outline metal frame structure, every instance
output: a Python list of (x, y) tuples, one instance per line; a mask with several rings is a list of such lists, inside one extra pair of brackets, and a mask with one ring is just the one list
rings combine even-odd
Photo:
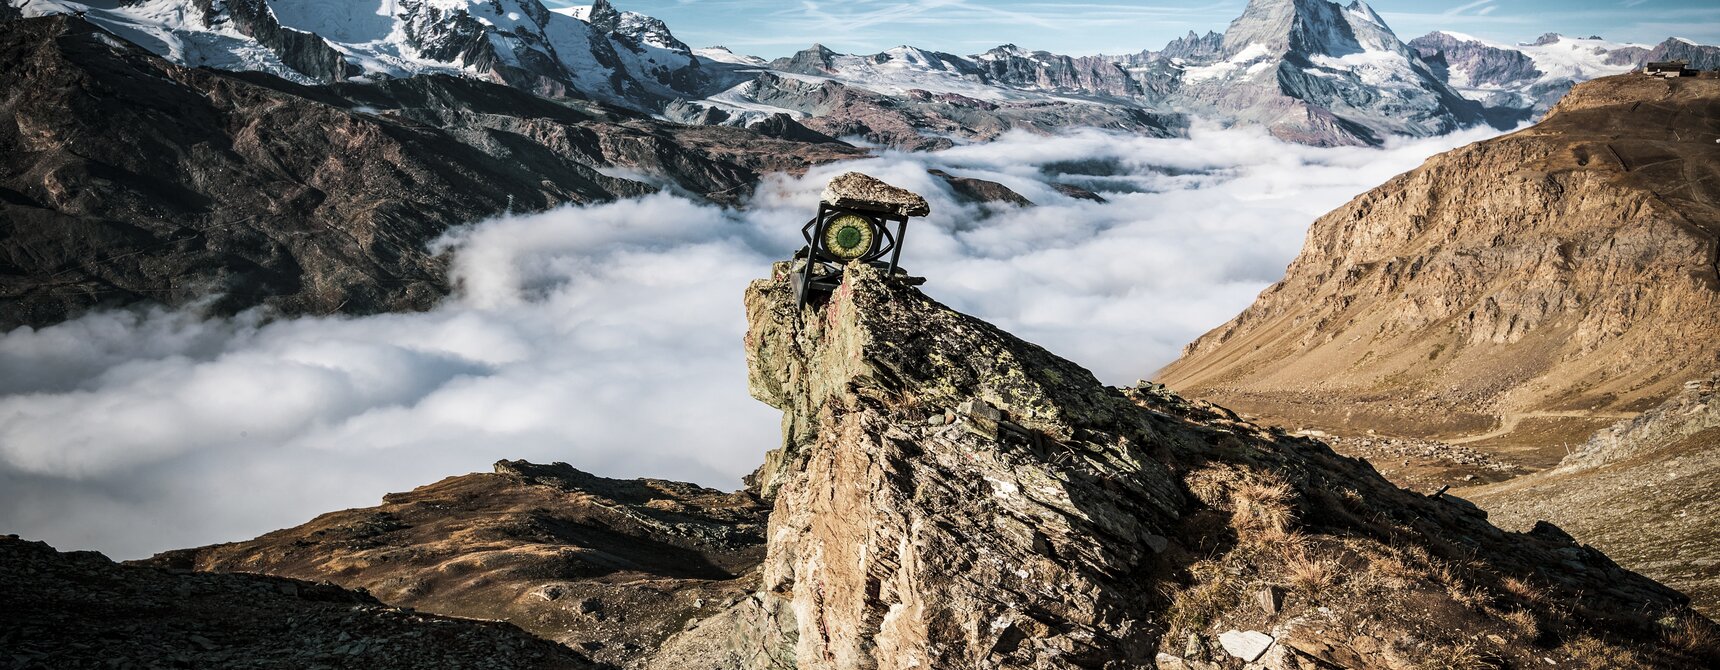
[[(843, 265), (849, 261), (836, 256), (824, 248), (825, 231), (831, 222), (844, 215), (855, 215), (863, 218), (872, 224), (875, 233), (872, 248), (854, 261), (887, 268), (890, 275), (894, 276), (899, 269), (899, 260), (908, 217), (890, 212), (839, 207), (821, 202), (817, 215), (803, 226), (802, 232), (807, 244), (795, 257), (804, 260), (794, 284), (798, 306), (804, 306), (813, 290), (831, 291), (840, 285)], [(893, 234), (888, 225), (891, 221), (896, 224)], [(879, 260), (889, 253), (888, 263)], [(814, 266), (822, 271), (815, 275)]]

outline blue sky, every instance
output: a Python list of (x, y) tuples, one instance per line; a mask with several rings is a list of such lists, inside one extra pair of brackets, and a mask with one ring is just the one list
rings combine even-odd
[[(696, 47), (722, 44), (740, 52), (767, 57), (784, 56), (816, 42), (846, 53), (874, 53), (903, 43), (966, 55), (1004, 43), (1074, 55), (1129, 52), (1162, 47), (1168, 40), (1190, 31), (1223, 30), (1244, 8), (1246, 1), (1148, 0), (610, 0), (619, 8), (653, 15), (666, 21), (679, 38)], [(1378, 0), (1370, 3), (1405, 40), (1440, 28), (1510, 43), (1528, 41), (1545, 32), (1653, 43), (1674, 35), (1709, 44), (1720, 43), (1720, 3), (1715, 0), (1461, 0), (1445, 2)], [(551, 5), (590, 4), (576, 0), (546, 0)]]

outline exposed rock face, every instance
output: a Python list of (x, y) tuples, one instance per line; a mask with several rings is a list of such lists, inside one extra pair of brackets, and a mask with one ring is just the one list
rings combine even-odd
[(1205, 35), (1197, 35), (1194, 31), (1190, 31), (1186, 36), (1174, 40), (1167, 44), (1158, 54), (1168, 58), (1180, 58), (1194, 60), (1207, 60), (1216, 58), (1223, 50), (1223, 34), (1209, 30)]
[(1720, 46), (1696, 44), (1682, 39), (1670, 38), (1657, 45), (1634, 64), (1680, 60), (1687, 61), (1688, 67), (1700, 70), (1713, 70), (1720, 69)]
[(1516, 86), (1544, 75), (1535, 65), (1533, 59), (1523, 52), (1496, 47), (1479, 42), (1462, 40), (1448, 33), (1434, 32), (1410, 41), (1409, 45), (1428, 63), (1441, 78), (1451, 81), (1455, 72), (1465, 86)]
[(356, 667), (405, 670), (430, 667), (455, 669), (506, 668), (574, 670), (599, 667), (568, 648), (536, 638), (508, 624), (439, 617), (384, 605), (368, 595), (324, 583), (250, 575), (196, 574), (116, 564), (94, 552), (57, 552), (45, 544), (4, 536), (0, 538), (0, 639), (4, 639), (8, 663), (17, 668), (175, 667), (265, 668)]
[(1097, 56), (1069, 57), (1042, 51), (1025, 51), (1014, 45), (1003, 45), (974, 57), (974, 61), (990, 80), (1013, 86), (1086, 94), (1122, 97), (1140, 96), (1144, 92), (1124, 68), (1106, 58)]
[(1695, 607), (1710, 616), (1720, 615), (1720, 561), (1715, 551), (1720, 539), (1712, 520), (1720, 517), (1720, 502), (1713, 494), (1715, 481), (1720, 481), (1720, 377), (1686, 383), (1683, 391), (1632, 420), (1625, 420), (1599, 432), (1550, 470), (1465, 492), (1508, 527), (1527, 527), (1542, 519), (1551, 520), (1630, 567), (1691, 595)]
[(450, 227), (501, 213), (646, 193), (652, 186), (602, 175), (597, 167), (625, 166), (722, 202), (744, 197), (763, 171), (800, 169), (817, 162), (863, 154), (847, 145), (778, 140), (739, 129), (674, 127), (600, 105), (559, 104), (509, 88), (462, 78), (434, 76), (309, 88), (258, 73), (234, 74), (175, 66), (75, 17), (58, 16), (0, 22), (0, 49), (10, 66), (0, 76), (0, 106), (11, 123), (0, 129), (0, 279), (0, 328), (54, 323), (87, 308), (145, 301), (176, 305), (220, 296), (210, 309), (221, 313), (264, 304), (287, 313), (367, 312), (427, 308), (447, 290), (443, 262), (425, 247)]
[(766, 506), (751, 494), (721, 492), (664, 480), (615, 480), (593, 476), (563, 464), (544, 465), (502, 460), (493, 474), (469, 474), (384, 498), (381, 506), (328, 513), (302, 526), (277, 531), (250, 541), (163, 553), (146, 563), (202, 571), (259, 573), (312, 580), (331, 580), (347, 588), (360, 588), (387, 603), (441, 614), (508, 621), (541, 637), (567, 645), (603, 663), (630, 667), (687, 624), (743, 599), (752, 590), (757, 575), (745, 576), (762, 559)]
[(1620, 415), (1649, 408), (1671, 394), (1683, 380), (1706, 374), (1720, 364), (1720, 273), (1715, 262), (1720, 223), (1720, 152), (1715, 152), (1715, 124), (1720, 122), (1720, 78), (1668, 79), (1623, 75), (1578, 85), (1540, 125), (1443, 154), (1317, 220), (1286, 276), (1239, 316), (1196, 340), (1158, 378), (1179, 390), (1292, 424), (1425, 437), (1478, 433), (1498, 444), (1542, 448), (1509, 454), (1523, 464), (1544, 468), (1564, 454), (1560, 441), (1576, 441)]
[(555, 10), (584, 20), (600, 31), (630, 38), (639, 44), (685, 53), (691, 53), (690, 47), (675, 37), (665, 23), (657, 18), (635, 12), (618, 10), (606, 0), (597, 0), (589, 7), (576, 7), (565, 10)]
[(796, 53), (789, 57), (776, 59), (770, 63), (771, 69), (792, 73), (818, 75), (830, 73), (834, 65), (835, 52), (820, 44), (814, 44), (809, 47)]
[[(775, 499), (761, 584), (756, 596), (670, 641), (665, 647), (681, 667), (752, 668), (791, 654), (798, 668), (1042, 668), (1207, 667), (1226, 662), (1218, 635), (1233, 628), (1271, 639), (1258, 668), (1295, 668), (1346, 658), (1356, 667), (1408, 667), (1490, 634), (1488, 657), (1524, 666), (1572, 652), (1530, 645), (1542, 629), (1508, 620), (1546, 621), (1559, 637), (1632, 659), (1678, 667), (1701, 663), (1699, 654), (1659, 643), (1654, 618), (1668, 615), (1704, 630), (1713, 625), (1681, 608), (1678, 594), (1620, 569), (1548, 526), (1526, 535), (1502, 533), (1455, 499), (1432, 499), (1394, 488), (1364, 464), (1338, 456), (1318, 442), (1261, 429), (1209, 404), (1187, 401), (1159, 387), (1108, 389), (1078, 366), (935, 302), (873, 268), (853, 265), (827, 303), (798, 310), (782, 264), (776, 277), (754, 283), (747, 291), (749, 386), (755, 397), (784, 410), (784, 442), (752, 480)], [(1499, 584), (1533, 582), (1538, 600), (1518, 597)], [(1280, 583), (1269, 614), (1254, 594)], [(755, 646), (736, 654), (734, 639), (752, 639)], [(1314, 577), (1285, 577), (1289, 570), (1312, 570)]]
[(347, 62), (342, 54), (315, 34), (283, 27), (265, 0), (194, 0), (195, 6), (202, 11), (203, 24), (217, 30), (225, 26), (253, 39), (261, 46), (271, 51), (289, 68), (315, 81), (328, 82), (341, 81), (360, 72), (360, 68)]

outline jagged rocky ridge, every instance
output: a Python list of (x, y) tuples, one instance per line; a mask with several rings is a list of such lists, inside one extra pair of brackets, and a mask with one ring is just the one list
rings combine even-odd
[[(1312, 144), (1379, 144), (1392, 135), (1428, 136), (1486, 122), (1515, 123), (1516, 111), (1493, 115), (1443, 82), (1360, 0), (1346, 7), (1324, 0), (1254, 0), (1223, 34), (1180, 38), (1161, 51), (1127, 55), (1076, 58), (1005, 45), (969, 58), (905, 46), (868, 56), (838, 54), (818, 45), (768, 65), (774, 71), (834, 79), (821, 85), (863, 89), (892, 99), (942, 97), (969, 108), (1037, 102), (1031, 122), (1019, 127), (1049, 129), (1081, 125), (1130, 128), (1134, 125), (1100, 125), (1089, 111), (1084, 118), (1068, 118), (1068, 112), (1096, 105), (1112, 110), (1150, 110), (1164, 115), (1187, 114), (1232, 123), (1263, 126), (1281, 139)], [(768, 74), (699, 103), (742, 114), (760, 105), (777, 106), (811, 116), (877, 114), (870, 106), (844, 103), (817, 109), (774, 103), (770, 95), (785, 82)], [(969, 139), (988, 139), (987, 133), (962, 133)], [(1086, 103), (1068, 105), (1070, 95)]]
[(1564, 455), (1561, 442), (1577, 442), (1619, 416), (1650, 408), (1672, 394), (1683, 380), (1708, 374), (1720, 363), (1720, 153), (1720, 79), (1710, 75), (1669, 80), (1628, 73), (1580, 84), (1537, 126), (1439, 155), (1317, 220), (1284, 277), (1238, 317), (1195, 340), (1157, 379), (1183, 391), (1292, 426), (1311, 426), (1351, 433), (1370, 429), (1396, 436), (1489, 438), (1521, 465), (1547, 468)]
[[(510, 87), (443, 75), (305, 87), (258, 72), (233, 73), (174, 65), (82, 19), (64, 15), (0, 22), (0, 56), (13, 65), (0, 74), (0, 105), (12, 122), (0, 128), (0, 294), (0, 328), (54, 323), (89, 307), (148, 302), (177, 305), (218, 297), (210, 308), (219, 314), (262, 304), (288, 314), (423, 309), (448, 290), (444, 264), (427, 246), (450, 227), (508, 211), (536, 211), (566, 203), (587, 203), (671, 188), (722, 202), (738, 202), (765, 171), (798, 170), (815, 163), (864, 155), (853, 147), (824, 138), (786, 140), (734, 128), (677, 126), (597, 103), (549, 100)], [(604, 175), (613, 166), (647, 177), (651, 184)]]
[[(1527, 534), (1502, 533), (1462, 500), (1417, 495), (1392, 486), (1364, 463), (1339, 456), (1321, 443), (1248, 424), (1222, 408), (1185, 400), (1159, 387), (1106, 388), (1080, 367), (940, 304), (871, 268), (852, 265), (829, 301), (798, 310), (783, 268), (747, 289), (749, 385), (756, 397), (784, 411), (784, 442), (750, 480), (774, 501), (759, 591), (666, 643), (655, 667), (768, 667), (789, 662), (800, 668), (991, 667), (1234, 667), (1243, 654), (1263, 668), (1307, 667), (1318, 660), (1342, 667), (1413, 667), (1430, 659), (1484, 658), (1516, 665), (1604, 652), (1666, 667), (1697, 667), (1705, 654), (1663, 643), (1663, 625), (1711, 627), (1681, 605), (1682, 596), (1625, 571), (1548, 525)], [(1263, 652), (1241, 652), (1241, 630), (1269, 634)]]

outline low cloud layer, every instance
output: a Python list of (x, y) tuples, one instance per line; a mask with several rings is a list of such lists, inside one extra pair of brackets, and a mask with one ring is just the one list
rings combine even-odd
[[(778, 413), (746, 396), (740, 299), (744, 285), (799, 246), (799, 227), (812, 213), (825, 180), (852, 168), (928, 195), (934, 215), (910, 226), (902, 264), (928, 280), (927, 293), (1087, 366), (1109, 383), (1130, 383), (1174, 359), (1181, 345), (1238, 312), (1283, 272), (1313, 218), (1435, 153), (1483, 137), (1474, 133), (1375, 149), (1321, 149), (1284, 144), (1252, 130), (1200, 130), (1190, 139), (1162, 140), (1089, 132), (1055, 138), (1022, 135), (931, 154), (893, 154), (766, 181), (746, 212), (723, 210), (667, 195), (488, 221), (449, 235), (460, 291), (433, 312), (356, 318), (204, 319), (189, 312), (103, 312), (40, 330), (20, 329), (0, 336), (0, 531), (130, 559), (166, 549), (246, 538), (336, 509), (376, 504), (382, 494), (489, 467), (497, 459), (561, 460), (605, 476), (663, 477), (734, 489), (778, 438)], [(1030, 208), (960, 203), (928, 168), (1002, 182), (1039, 204)], [(1052, 190), (1048, 178), (1103, 192), (1108, 204), (1073, 199)]]

